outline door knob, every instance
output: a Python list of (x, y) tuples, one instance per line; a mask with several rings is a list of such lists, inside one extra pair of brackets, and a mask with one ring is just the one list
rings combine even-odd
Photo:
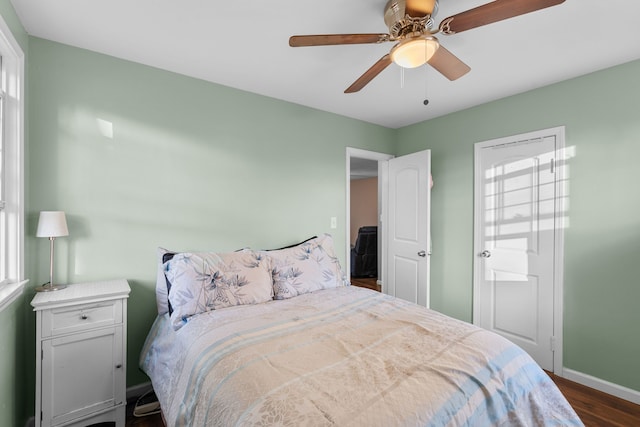
[(485, 250), (480, 253), (481, 258), (482, 257), (487, 258), (491, 257), (491, 252), (489, 250)]
[(420, 251), (416, 254), (421, 257), (426, 257), (426, 252), (423, 250)]

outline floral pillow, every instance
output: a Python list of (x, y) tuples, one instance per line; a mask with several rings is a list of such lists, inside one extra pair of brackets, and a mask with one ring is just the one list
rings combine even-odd
[(260, 253), (248, 249), (239, 252), (225, 253), (178, 253), (164, 265), (165, 276), (171, 284), (168, 298), (173, 311), (170, 316), (172, 325), (175, 330), (180, 329), (193, 315), (230, 306), (262, 303), (273, 299), (273, 291), (269, 261)]
[(270, 259), (274, 293), (274, 298), (279, 300), (293, 297), (318, 290), (350, 285), (343, 271), (334, 250), (332, 237), (327, 234), (319, 237), (313, 238), (293, 247), (283, 249), (264, 252)]

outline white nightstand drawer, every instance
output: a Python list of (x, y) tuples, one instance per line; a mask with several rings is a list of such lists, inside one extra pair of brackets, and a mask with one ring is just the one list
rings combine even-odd
[(62, 307), (43, 312), (42, 321), (42, 337), (59, 335), (112, 325), (122, 323), (123, 319), (122, 314), (122, 300), (113, 300), (80, 305), (70, 307)]

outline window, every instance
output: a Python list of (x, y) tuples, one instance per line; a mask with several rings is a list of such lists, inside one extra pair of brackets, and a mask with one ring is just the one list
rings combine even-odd
[(5, 22), (0, 15), (0, 182), (0, 310), (21, 292), (24, 279), (24, 172), (23, 143), (24, 54)]

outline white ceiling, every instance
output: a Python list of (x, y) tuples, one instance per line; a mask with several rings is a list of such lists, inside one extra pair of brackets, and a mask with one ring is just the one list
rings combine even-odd
[[(346, 95), (342, 91), (391, 48), (393, 44), (334, 46), (292, 48), (288, 46), (288, 36), (296, 34), (363, 33), (387, 33), (382, 14), (387, 0), (330, 0), (318, 1), (290, 0), (252, 1), (186, 0), (11, 0), (23, 24), (30, 35), (106, 54), (228, 86), (393, 128), (397, 128), (640, 58), (640, 0), (568, 0), (560, 5), (451, 36), (439, 35), (442, 44), (471, 67), (471, 73), (451, 83), (430, 67), (404, 71), (404, 86), (400, 67), (392, 64), (360, 92)], [(446, 17), (488, 2), (484, 0), (440, 0), (440, 9), (435, 19), (436, 25)], [(425, 98), (429, 100), (428, 106), (422, 105)]]

